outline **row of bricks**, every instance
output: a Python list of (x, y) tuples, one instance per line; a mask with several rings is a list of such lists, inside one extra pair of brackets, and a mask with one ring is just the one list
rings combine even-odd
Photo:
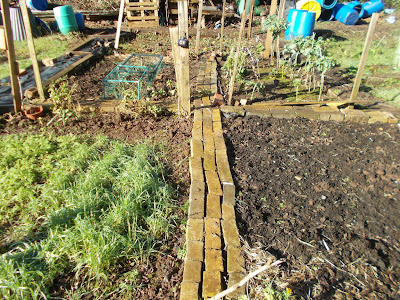
[(222, 112), (233, 113), (231, 112), (241, 115), (254, 115), (262, 117), (288, 118), (301, 117), (312, 119), (320, 119), (326, 121), (348, 121), (362, 123), (374, 123), (378, 122), (385, 123), (397, 123), (400, 121), (392, 113), (383, 111), (364, 111), (350, 108), (340, 109), (330, 106), (308, 107), (295, 107), (287, 106), (283, 107), (259, 106), (254, 106), (232, 107), (226, 106), (221, 108)]

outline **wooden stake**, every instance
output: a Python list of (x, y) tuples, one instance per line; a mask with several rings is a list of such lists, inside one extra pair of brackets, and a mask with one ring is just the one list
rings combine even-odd
[(251, 1), (250, 8), (250, 13), (248, 27), (247, 38), (250, 39), (251, 37), (252, 25), (254, 9), (255, 4), (255, 0), (249, 0)]
[[(271, 54), (272, 35), (272, 33), (268, 30), (266, 39), (265, 44), (264, 58), (269, 58)], [(272, 0), (271, 4), (270, 11), (269, 15), (272, 15), (276, 13), (277, 9), (277, 0)]]
[(279, 5), (279, 9), (278, 16), (281, 18), (283, 18), (285, 8), (286, 4), (286, 0), (281, 0)]
[(394, 64), (395, 68), (396, 68), (400, 69), (400, 36), (399, 34), (398, 45), (395, 53)]
[[(246, 10), (247, 9), (244, 9), (242, 14), (241, 23), (239, 34), (236, 51), (234, 64), (233, 73), (230, 81), (229, 88), (228, 102), (231, 106), (232, 105), (234, 104), (232, 100), (235, 80), (237, 69), (239, 54), (240, 53), (241, 41), (243, 34), (245, 26), (246, 16)], [(245, 8), (246, 8), (247, 2), (250, 0), (245, 0)]]
[(373, 13), (369, 26), (365, 43), (358, 70), (355, 80), (350, 98), (350, 100), (354, 100), (356, 99), (358, 94), (361, 81), (369, 50), (373, 37), (378, 19), (379, 19), (380, 15), (379, 13)]
[(181, 75), (182, 75), (181, 70), (179, 55), (178, 45), (179, 33), (179, 28), (177, 27), (170, 27), (169, 29), (170, 33), (170, 37), (172, 50), (173, 60), (174, 58), (175, 73), (177, 89), (178, 101), (178, 115), (180, 116), (182, 108), (181, 105), (182, 107), (181, 98), (182, 100)]
[(4, 28), (5, 32), (7, 47), (7, 53), (10, 72), (10, 77), (13, 96), (14, 111), (17, 113), (21, 111), (21, 97), (18, 79), (19, 72), (18, 67), (16, 60), (14, 44), (11, 28), (11, 25), (9, 11), (9, 0), (0, 0), (2, 11), (2, 15)]
[(181, 0), (183, 1), (178, 1), (178, 23), (179, 33), (179, 37), (185, 37), (185, 35), (188, 39), (188, 0)]
[(119, 45), (120, 36), (122, 23), (124, 11), (124, 8), (125, 0), (121, 0), (120, 3), (120, 7), (118, 21), (116, 36), (115, 40), (115, 44), (114, 48), (117, 49), (118, 49)]
[(224, 29), (225, 17), (226, 1), (227, 0), (223, 0), (222, 16), (221, 21), (221, 28), (220, 45), (220, 51), (219, 51), (222, 56), (223, 39)]
[(202, 13), (203, 7), (203, 0), (199, 0), (198, 17), (197, 26), (196, 41), (195, 50), (195, 54), (198, 55), (199, 53), (200, 38), (201, 26)]
[(38, 93), (41, 100), (44, 100), (45, 98), (42, 82), (40, 70), (38, 63), (32, 32), (32, 30), (29, 15), (27, 6), (25, 0), (20, 0), (20, 6), (23, 18), (26, 35), (28, 43), (28, 46), (33, 69)]

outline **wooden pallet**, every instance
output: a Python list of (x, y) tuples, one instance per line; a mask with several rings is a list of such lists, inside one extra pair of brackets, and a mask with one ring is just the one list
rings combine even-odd
[[(181, 0), (167, 0), (168, 2), (168, 15), (169, 21), (173, 23), (177, 22), (178, 18), (178, 7), (177, 2)], [(199, 0), (189, 0), (188, 10), (189, 16), (189, 24), (193, 24), (196, 20), (195, 15), (197, 12)]]
[(128, 25), (130, 27), (140, 28), (145, 27), (159, 27), (159, 18), (158, 14), (159, 6), (159, 0), (137, 0), (139, 1), (126, 0), (126, 6)]

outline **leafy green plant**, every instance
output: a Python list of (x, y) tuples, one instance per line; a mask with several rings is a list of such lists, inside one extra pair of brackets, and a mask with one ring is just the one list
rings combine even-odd
[(52, 103), (52, 112), (55, 114), (60, 116), (63, 123), (65, 125), (68, 119), (76, 114), (77, 108), (79, 104), (73, 101), (73, 95), (76, 89), (77, 85), (75, 84), (70, 85), (66, 79), (62, 79), (50, 84), (49, 89), (50, 99)]

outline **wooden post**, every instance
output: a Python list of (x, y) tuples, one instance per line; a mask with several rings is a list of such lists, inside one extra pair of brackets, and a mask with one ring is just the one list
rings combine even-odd
[(0, 0), (2, 11), (2, 15), (4, 28), (5, 32), (7, 47), (7, 53), (10, 72), (10, 77), (13, 96), (14, 111), (17, 113), (21, 111), (21, 97), (18, 79), (19, 72), (18, 67), (16, 60), (15, 52), (14, 43), (12, 35), (10, 18), (9, 11), (9, 0)]
[(398, 45), (395, 53), (394, 64), (395, 68), (396, 68), (400, 69), (400, 34), (399, 36)]
[(223, 39), (224, 30), (225, 16), (226, 4), (226, 0), (223, 0), (223, 3), (221, 23), (220, 46), (220, 53), (222, 56)]
[(31, 24), (27, 6), (25, 0), (20, 0), (20, 6), (23, 18), (27, 39), (30, 56), (34, 73), (35, 80), (39, 97), (40, 99), (44, 100), (45, 98), (42, 82), (40, 70), (37, 58), (34, 41), (33, 38)]
[[(180, 84), (181, 88), (181, 103), (182, 113), (189, 116), (191, 107), (190, 104), (190, 88), (189, 53), (189, 48), (178, 47), (179, 56), (177, 60), (179, 68), (179, 72), (181, 72)], [(178, 1), (178, 22), (179, 38), (184, 37), (188, 38), (188, 0)]]
[(196, 39), (195, 52), (196, 55), (199, 55), (200, 36), (201, 28), (202, 11), (203, 9), (203, 0), (199, 0), (198, 16), (197, 27)]
[(114, 48), (117, 49), (118, 49), (119, 45), (120, 36), (122, 23), (124, 11), (124, 8), (125, 0), (121, 0), (120, 3), (120, 7), (118, 21), (116, 36), (115, 40), (115, 44)]
[(252, 26), (253, 18), (254, 8), (255, 4), (255, 0), (248, 0), (251, 1), (250, 10), (249, 20), (248, 27), (247, 38), (250, 39), (251, 37)]
[(358, 94), (361, 81), (364, 69), (368, 54), (370, 46), (372, 41), (376, 26), (378, 20), (380, 15), (379, 13), (373, 13), (369, 26), (366, 39), (363, 50), (357, 74), (355, 80), (350, 98), (350, 100), (356, 100)]
[[(271, 53), (272, 33), (268, 30), (266, 39), (265, 44), (264, 58), (269, 58), (271, 54)], [(272, 0), (270, 10), (269, 15), (272, 15), (276, 13), (277, 9), (277, 0)]]
[[(246, 9), (245, 10), (244, 8), (242, 15), (240, 29), (239, 34), (236, 51), (234, 65), (232, 77), (231, 76), (229, 87), (228, 102), (231, 106), (232, 105), (234, 104), (232, 99), (233, 95), (233, 91), (235, 82), (235, 79), (237, 71), (238, 59), (241, 45), (241, 41), (243, 34), (245, 26), (246, 16)], [(245, 0), (245, 8), (246, 8), (247, 2), (250, 0)]]
[(7, 50), (7, 46), (5, 33), (4, 26), (0, 26), (0, 50)]

